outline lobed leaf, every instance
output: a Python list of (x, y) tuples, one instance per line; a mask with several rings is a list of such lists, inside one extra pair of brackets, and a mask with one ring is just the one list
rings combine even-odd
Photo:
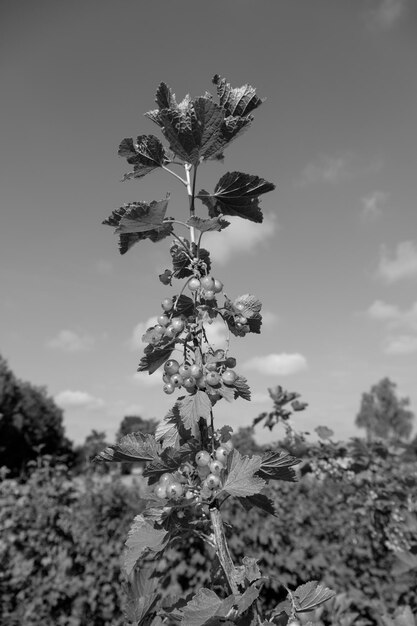
[(266, 512), (275, 516), (277, 516), (277, 511), (275, 505), (272, 500), (265, 495), (260, 493), (251, 496), (243, 497), (239, 498), (239, 501), (245, 509), (248, 511), (255, 506)]
[(101, 452), (94, 458), (94, 462), (134, 462), (153, 461), (159, 457), (160, 448), (154, 436), (149, 434), (142, 434), (140, 431), (123, 436), (117, 444), (110, 445)]
[(198, 389), (194, 394), (189, 395), (179, 400), (177, 404), (182, 421), (185, 428), (193, 433), (198, 433), (198, 424), (201, 418), (205, 419), (209, 424), (211, 415), (212, 405), (210, 399), (206, 392)]
[(136, 143), (132, 138), (124, 138), (120, 144), (118, 152), (119, 156), (125, 157), (128, 163), (134, 166), (133, 172), (125, 175), (123, 180), (134, 178), (140, 178), (157, 168), (161, 167), (165, 164), (170, 162), (169, 158), (158, 138), (153, 135), (142, 135), (137, 137)]
[(311, 581), (298, 587), (292, 594), (296, 612), (309, 612), (328, 600), (335, 596), (335, 592), (316, 581)]
[(233, 606), (235, 602), (235, 598), (232, 594), (223, 600), (213, 591), (206, 588), (201, 588), (196, 594), (182, 609), (182, 617), (181, 624), (184, 626), (201, 626), (207, 622), (216, 616), (224, 618)]
[(186, 224), (195, 228), (201, 232), (216, 231), (220, 231), (230, 225), (230, 222), (226, 221), (221, 215), (210, 219), (204, 219), (197, 217), (192, 217), (187, 220)]
[(204, 190), (200, 191), (197, 196), (203, 203), (207, 207), (210, 217), (215, 217), (222, 214), (226, 215), (237, 216), (255, 222), (260, 223), (264, 220), (259, 204), (259, 196), (275, 189), (275, 185), (255, 175), (250, 175), (234, 171), (236, 172), (228, 172), (222, 176), (216, 186), (213, 194), (210, 194)]
[(125, 544), (125, 549), (123, 561), (123, 567), (128, 577), (130, 575), (138, 560), (145, 551), (149, 550), (158, 552), (165, 546), (168, 540), (168, 536), (166, 530), (159, 530), (154, 528), (144, 519), (143, 515), (137, 515), (134, 519)]
[(262, 302), (254, 296), (250, 294), (245, 294), (240, 296), (235, 299), (232, 305), (234, 311), (244, 316), (249, 319), (257, 316), (262, 308)]
[(257, 475), (261, 466), (261, 457), (257, 456), (248, 457), (243, 455), (243, 458), (235, 448), (229, 458), (231, 458), (230, 465), (228, 464), (228, 475), (222, 489), (233, 496), (242, 497), (250, 496), (259, 493), (265, 485), (265, 481), (261, 477)]
[(133, 626), (137, 626), (144, 622), (145, 618), (154, 610), (157, 602), (160, 598), (157, 588), (159, 585), (159, 581), (155, 574), (155, 565), (141, 567), (140, 570), (134, 570), (128, 581), (124, 584), (127, 599), (124, 609), (124, 615), (127, 622)]
[(293, 467), (301, 462), (301, 459), (296, 458), (285, 452), (279, 451), (269, 451), (262, 455), (260, 470), (258, 471), (258, 475), (266, 480), (282, 480), (292, 482), (297, 482), (297, 477)]
[(217, 93), (219, 98), (220, 106), (225, 109), (226, 115), (243, 117), (248, 115), (263, 103), (264, 99), (259, 98), (256, 94), (256, 89), (251, 86), (246, 84), (238, 88), (232, 88), (230, 84), (223, 78), (216, 74), (211, 81), (217, 86)]
[(149, 345), (145, 350), (145, 355), (141, 358), (137, 371), (148, 371), (150, 375), (155, 372), (170, 356), (174, 348), (173, 344), (169, 347), (163, 348), (159, 348)]
[(246, 378), (240, 375), (239, 374), (233, 385), (235, 399), (240, 398), (250, 401), (251, 399), (251, 391)]

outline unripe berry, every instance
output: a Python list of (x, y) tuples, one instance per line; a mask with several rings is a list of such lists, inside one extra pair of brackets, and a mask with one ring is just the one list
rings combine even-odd
[(173, 302), (172, 298), (165, 298), (161, 303), (161, 305), (164, 311), (170, 311), (173, 307)]
[(179, 370), (179, 362), (173, 359), (169, 359), (169, 360), (165, 362), (164, 367), (165, 372), (170, 376), (178, 372)]
[(200, 281), (198, 278), (194, 277), (188, 281), (188, 288), (192, 291), (197, 291), (200, 287)]
[(225, 463), (229, 452), (222, 444), (221, 446), (220, 446), (216, 449), (215, 454), (216, 459), (222, 462), (223, 463)]
[(211, 460), (210, 454), (205, 450), (201, 450), (196, 454), (195, 459), (197, 466), (201, 467), (208, 466)]
[(168, 395), (172, 394), (175, 390), (175, 386), (170, 382), (164, 385), (163, 388), (164, 393), (168, 394)]
[(214, 279), (214, 283), (213, 290), (215, 293), (220, 293), (223, 289), (223, 284), (220, 280), (216, 279)]
[(167, 498), (166, 489), (165, 485), (157, 484), (154, 490), (155, 495), (160, 499), (165, 499)]
[(217, 364), (214, 362), (210, 362), (205, 365), (205, 368), (207, 372), (210, 371), (217, 371)]
[(209, 464), (209, 468), (212, 474), (219, 475), (224, 468), (224, 466), (222, 462), (216, 459)]
[(182, 332), (185, 326), (184, 320), (180, 318), (176, 318), (172, 320), (172, 326), (174, 329), (176, 333), (178, 333)]
[(184, 363), (180, 365), (178, 372), (183, 378), (190, 375), (191, 374), (190, 370), (190, 366)]
[(178, 482), (174, 482), (170, 484), (169, 484), (166, 489), (166, 493), (168, 498), (178, 498), (182, 496), (184, 491), (183, 486)]
[(173, 482), (175, 482), (175, 480), (172, 474), (170, 473), (165, 473), (161, 475), (159, 479), (159, 484), (165, 486), (165, 487)]
[(202, 294), (203, 298), (207, 300), (212, 300), (215, 298), (215, 294), (213, 290), (205, 290)]
[(182, 377), (179, 373), (176, 373), (172, 375), (170, 379), (170, 383), (176, 387), (180, 387), (181, 386), (183, 382), (183, 378)]
[(220, 383), (220, 375), (215, 371), (210, 371), (206, 374), (205, 379), (206, 383), (210, 385), (210, 386), (214, 386)]
[(177, 334), (177, 333), (173, 325), (171, 324), (165, 328), (165, 336), (171, 339), (175, 337)]
[(157, 336), (160, 338), (165, 334), (165, 329), (162, 325), (159, 325), (155, 326), (152, 332)]
[(203, 372), (201, 367), (195, 364), (192, 364), (190, 368), (190, 374), (196, 379), (200, 378), (202, 376)]
[(220, 477), (212, 473), (210, 473), (206, 478), (204, 482), (205, 486), (206, 486), (210, 489), (214, 489), (220, 485)]
[(237, 374), (233, 371), (235, 370), (228, 369), (223, 372), (222, 377), (222, 381), (227, 385), (233, 385), (237, 378)]
[(190, 376), (188, 376), (183, 379), (183, 387), (184, 385), (185, 389), (190, 390), (190, 391), (194, 389), (196, 385), (196, 381), (194, 377)]
[(201, 285), (203, 289), (208, 290), (213, 290), (215, 282), (213, 278), (210, 276), (203, 276), (200, 280)]
[(163, 326), (167, 326), (169, 324), (169, 320), (168, 316), (164, 315), (161, 315), (157, 317), (157, 321), (159, 325)]

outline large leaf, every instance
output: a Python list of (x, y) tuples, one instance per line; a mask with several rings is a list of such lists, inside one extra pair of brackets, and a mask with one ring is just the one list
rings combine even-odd
[(123, 563), (125, 572), (129, 576), (138, 560), (146, 550), (159, 551), (164, 547), (168, 539), (167, 531), (163, 530), (159, 530), (154, 528), (144, 519), (143, 515), (137, 515), (134, 519), (133, 523), (129, 531), (125, 549)]
[(159, 581), (157, 576), (155, 576), (155, 563), (150, 566), (148, 565), (140, 568), (140, 570), (134, 570), (129, 579), (124, 585), (125, 593), (127, 598), (124, 609), (125, 618), (129, 626), (140, 626), (148, 615), (155, 610), (155, 606), (160, 597), (158, 591)]
[(235, 602), (235, 598), (232, 594), (223, 600), (213, 591), (206, 588), (201, 588), (196, 594), (184, 607), (182, 611), (183, 616), (181, 622), (182, 626), (201, 626), (216, 616), (224, 618), (233, 606)]
[(173, 231), (173, 224), (169, 221), (163, 221), (167, 208), (169, 197), (161, 201), (153, 201), (149, 204), (144, 202), (129, 203), (119, 208), (114, 210), (108, 218), (101, 223), (115, 227), (115, 233), (119, 235), (119, 249), (121, 254), (125, 253), (136, 243), (145, 239), (149, 239), (153, 242), (159, 241), (171, 235)]
[(228, 462), (228, 475), (222, 489), (233, 496), (242, 497), (250, 496), (259, 493), (265, 485), (265, 481), (260, 477), (256, 475), (260, 468), (261, 464), (261, 457), (257, 456), (248, 457), (242, 456), (235, 448), (232, 452), (230, 466)]
[(210, 217), (215, 217), (221, 214), (241, 217), (260, 224), (263, 220), (263, 215), (259, 205), (259, 196), (274, 189), (275, 185), (255, 175), (250, 175), (234, 171), (236, 172), (229, 172), (222, 176), (216, 186), (213, 194), (210, 194), (204, 190), (200, 190), (198, 196), (208, 209)]
[(298, 613), (311, 611), (334, 596), (336, 592), (315, 581), (311, 581), (298, 587), (292, 594), (295, 608)]
[(135, 178), (140, 178), (157, 168), (162, 166), (170, 160), (158, 138), (153, 135), (142, 135), (137, 137), (136, 143), (132, 138), (126, 138), (121, 141), (118, 152), (119, 156), (125, 157), (128, 163), (134, 166), (133, 172), (125, 175), (124, 180)]
[(269, 451), (262, 456), (261, 465), (257, 475), (267, 480), (281, 480), (293, 482), (297, 481), (297, 477), (293, 467), (301, 462), (301, 459), (292, 456), (285, 452), (279, 451)]
[(178, 406), (182, 421), (186, 430), (191, 430), (192, 434), (198, 433), (198, 424), (201, 418), (205, 419), (209, 424), (212, 409), (212, 405), (209, 397), (205, 391), (197, 390), (195, 394), (189, 395), (183, 398), (178, 401)]
[(223, 78), (216, 74), (213, 78), (213, 82), (216, 86), (219, 99), (220, 105), (225, 111), (227, 116), (234, 116), (243, 117), (248, 115), (263, 103), (264, 99), (259, 98), (256, 94), (256, 90), (251, 86), (246, 84), (238, 88), (232, 88), (230, 84)]
[(144, 434), (140, 432), (136, 432), (123, 436), (119, 442), (106, 448), (94, 458), (94, 462), (134, 462), (153, 461), (158, 458), (160, 452), (160, 448), (154, 436), (149, 434)]

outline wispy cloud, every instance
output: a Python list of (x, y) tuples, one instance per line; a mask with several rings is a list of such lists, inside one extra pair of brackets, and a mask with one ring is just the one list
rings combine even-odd
[(271, 354), (263, 356), (256, 356), (251, 358), (244, 363), (242, 367), (245, 369), (249, 369), (257, 371), (259, 373), (272, 376), (278, 376), (294, 374), (307, 368), (307, 361), (305, 357), (298, 353), (289, 354), (287, 353), (283, 353), (279, 354)]
[(361, 214), (362, 220), (366, 222), (374, 222), (382, 216), (383, 212), (383, 208), (387, 201), (387, 194), (380, 191), (375, 191), (361, 198), (362, 209)]
[(157, 324), (157, 316), (152, 316), (147, 321), (139, 322), (134, 328), (130, 340), (128, 341), (128, 345), (132, 351), (136, 351), (142, 347), (143, 347), (142, 337), (147, 329)]
[(84, 352), (91, 350), (94, 344), (94, 339), (91, 335), (78, 333), (70, 330), (64, 329), (59, 332), (58, 335), (47, 342), (48, 347), (70, 353)]
[(351, 176), (351, 164), (353, 157), (350, 153), (343, 155), (335, 156), (321, 155), (307, 165), (302, 172), (296, 184), (302, 186), (313, 183), (322, 183), (335, 184)]
[(209, 249), (212, 260), (220, 264), (224, 264), (237, 255), (244, 254), (251, 254), (262, 245), (275, 236), (278, 226), (275, 215), (271, 214), (264, 214), (264, 221), (260, 224), (256, 224), (248, 220), (243, 220), (237, 217), (226, 216), (231, 225), (220, 233), (205, 233), (203, 241), (203, 246)]
[(393, 283), (403, 279), (417, 277), (417, 244), (412, 241), (405, 241), (398, 244), (395, 252), (392, 255), (387, 249), (385, 245), (381, 247), (379, 263), (377, 272), (379, 276), (388, 282)]
[(368, 23), (370, 27), (380, 29), (387, 30), (396, 24), (404, 15), (406, 11), (408, 0), (377, 0), (376, 5), (368, 12), (367, 17)]
[(396, 305), (389, 304), (377, 299), (367, 310), (367, 315), (371, 319), (380, 321), (384, 325), (385, 335), (383, 343), (383, 350), (386, 354), (395, 355), (417, 353), (417, 301), (407, 310), (402, 310)]
[(103, 408), (105, 404), (101, 398), (96, 397), (85, 391), (73, 390), (64, 390), (55, 395), (54, 399), (57, 405), (64, 409), (80, 409), (95, 410)]

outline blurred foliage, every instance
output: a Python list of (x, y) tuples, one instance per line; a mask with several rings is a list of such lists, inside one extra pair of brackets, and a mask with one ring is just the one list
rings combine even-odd
[(29, 383), (18, 380), (8, 366), (6, 361), (0, 356), (0, 466), (7, 466), (15, 476), (23, 471), (28, 461), (34, 459), (41, 454), (50, 454), (64, 458), (70, 462), (73, 455), (71, 442), (65, 437), (63, 423), (63, 413), (43, 387), (36, 387)]

